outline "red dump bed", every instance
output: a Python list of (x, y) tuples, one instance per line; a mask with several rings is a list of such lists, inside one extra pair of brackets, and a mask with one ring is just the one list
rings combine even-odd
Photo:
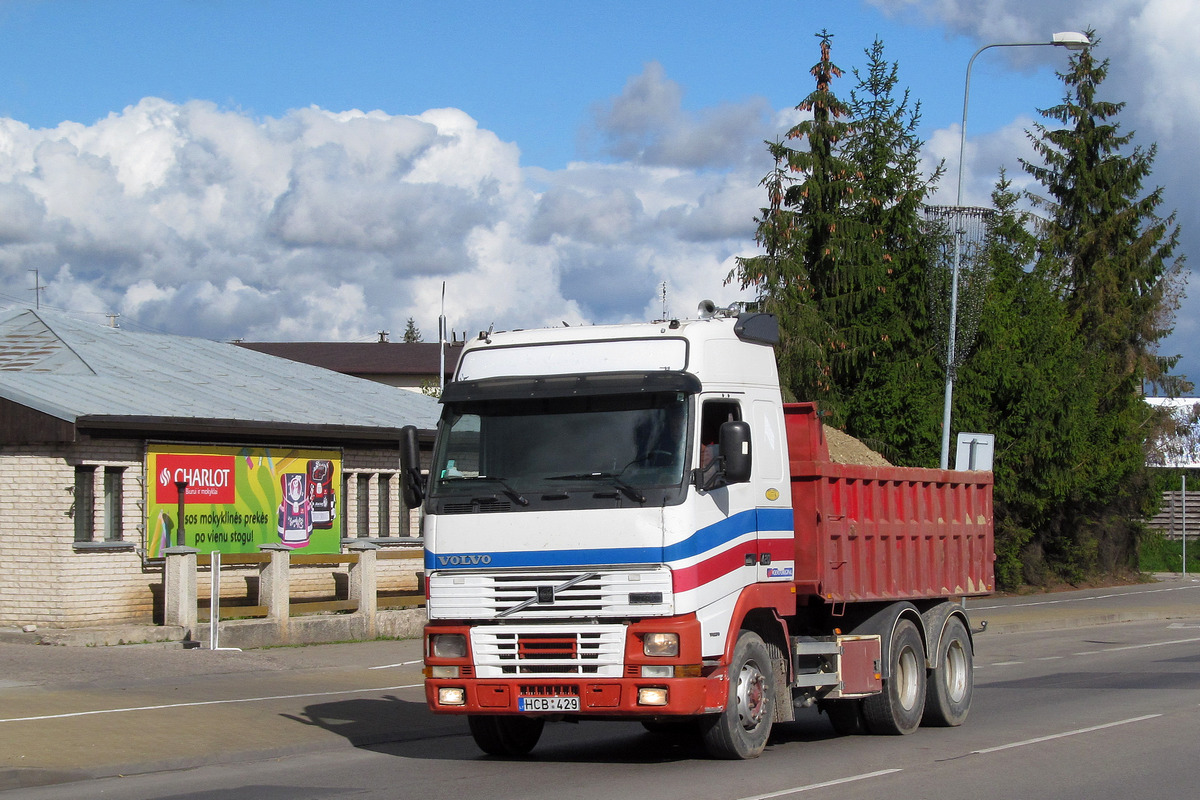
[(992, 479), (991, 472), (869, 466), (831, 463), (823, 429), (814, 403), (785, 404), (794, 514), (796, 558), (795, 579), (799, 596), (817, 596), (831, 603), (968, 596), (991, 593), (994, 586)]

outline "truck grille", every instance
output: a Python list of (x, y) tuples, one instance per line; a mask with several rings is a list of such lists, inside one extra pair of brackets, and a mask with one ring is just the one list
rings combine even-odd
[(434, 572), (428, 579), (429, 595), (428, 612), (430, 619), (534, 619), (600, 617), (636, 617), (665, 616), (673, 613), (672, 581), (670, 571), (664, 568), (597, 572), (575, 571), (532, 572), (498, 571), (488, 573), (460, 570)]
[(625, 639), (625, 627), (621, 625), (597, 625), (581, 630), (560, 626), (494, 626), (471, 628), (471, 641), (477, 678), (496, 678), (513, 676), (534, 677), (586, 676), (595, 677), (617, 677), (621, 676)]

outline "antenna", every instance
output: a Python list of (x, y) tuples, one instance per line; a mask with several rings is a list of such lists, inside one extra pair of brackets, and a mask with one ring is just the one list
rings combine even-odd
[(44, 285), (40, 284), (40, 277), (38, 269), (31, 269), (27, 271), (34, 272), (34, 285), (33, 290), (35, 294), (35, 309), (40, 309), (40, 291), (48, 287)]
[(444, 280), (442, 283), (441, 306), (441, 313), (439, 316), (439, 372), (438, 379), (439, 391), (444, 389), (445, 375), (445, 349), (446, 345), (445, 340), (446, 323), (445, 310), (445, 291), (446, 285)]
[(669, 308), (667, 298), (667, 283), (664, 281), (661, 285), (662, 311), (661, 319), (665, 320), (669, 319)]

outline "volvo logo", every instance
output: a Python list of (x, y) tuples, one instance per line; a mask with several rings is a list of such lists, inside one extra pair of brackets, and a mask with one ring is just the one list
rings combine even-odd
[(487, 565), (491, 564), (492, 558), (489, 554), (465, 554), (461, 555), (455, 555), (437, 556), (437, 561), (440, 566), (468, 566)]

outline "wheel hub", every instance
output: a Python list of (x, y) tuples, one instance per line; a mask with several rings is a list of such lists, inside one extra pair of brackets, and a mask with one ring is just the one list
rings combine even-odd
[(737, 698), (739, 721), (744, 729), (751, 730), (757, 727), (763, 720), (766, 701), (766, 678), (760, 670), (752, 663), (746, 663), (742, 668), (738, 677)]

